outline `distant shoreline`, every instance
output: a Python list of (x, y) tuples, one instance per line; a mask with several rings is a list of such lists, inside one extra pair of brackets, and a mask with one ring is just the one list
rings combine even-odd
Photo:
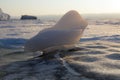
[[(92, 13), (88, 14), (81, 14), (83, 17), (88, 18), (114, 18), (112, 19), (117, 18), (117, 19), (120, 18), (120, 13), (104, 13), (96, 14), (98, 13), (94, 14), (96, 13)], [(63, 15), (34, 15), (32, 16), (37, 16), (39, 18), (37, 19), (48, 18), (59, 18)], [(11, 19), (20, 19), (21, 16), (11, 16)]]

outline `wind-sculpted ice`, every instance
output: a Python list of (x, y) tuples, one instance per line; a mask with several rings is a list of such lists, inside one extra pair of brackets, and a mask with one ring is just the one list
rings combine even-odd
[(9, 15), (5, 13), (4, 14), (1, 8), (0, 9), (0, 21), (9, 20), (10, 19), (10, 15)]
[(72, 10), (68, 12), (51, 28), (46, 29), (40, 32), (35, 36), (29, 40), (27, 42), (25, 45), (25, 50), (32, 51), (43, 51), (48, 52), (56, 50), (67, 49), (73, 47), (75, 43), (76, 45), (77, 41), (78, 43), (81, 37), (83, 32), (87, 25), (87, 22), (81, 17), (79, 13), (73, 10)]

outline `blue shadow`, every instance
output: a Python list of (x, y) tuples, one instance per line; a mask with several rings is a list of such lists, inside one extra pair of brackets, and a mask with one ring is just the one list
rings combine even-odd
[(6, 38), (4, 39), (0, 39), (0, 48), (17, 48), (19, 46), (23, 46), (27, 40), (28, 39), (18, 38)]

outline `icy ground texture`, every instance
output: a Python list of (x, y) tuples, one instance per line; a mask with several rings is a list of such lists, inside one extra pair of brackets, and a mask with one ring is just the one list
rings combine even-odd
[[(56, 23), (52, 21), (45, 21), (41, 22), (41, 20), (28, 20), (24, 21), (20, 20), (12, 20), (10, 21), (0, 21), (0, 47), (7, 48), (15, 48), (19, 47), (17, 48), (23, 47), (23, 46), (27, 39), (31, 38), (32, 37), (38, 33), (40, 31), (46, 28), (48, 28), (54, 25)], [(93, 24), (90, 23), (84, 32), (81, 42), (82, 41), (99, 40), (107, 40), (107, 41), (109, 40), (115, 42), (113, 41), (120, 42), (120, 26), (118, 25), (103, 24), (101, 25), (95, 25), (95, 23)]]
[(0, 47), (7, 48), (15, 48), (19, 47), (17, 48), (23, 47), (23, 46), (27, 39), (31, 38), (32, 37), (38, 33), (40, 31), (46, 28), (48, 28), (52, 26), (53, 24), (53, 22), (49, 22), (49, 24), (46, 22), (42, 23), (41, 20), (24, 20), (26, 21), (18, 20), (12, 20), (10, 21), (0, 21)]
[[(103, 23), (102, 20), (98, 22), (94, 21), (89, 22), (89, 25), (85, 31), (80, 44), (76, 45), (76, 46), (80, 47), (80, 50), (76, 51), (68, 52), (62, 52), (61, 55), (62, 59), (66, 61), (69, 66), (77, 72), (81, 74), (81, 76), (77, 76), (70, 73), (63, 65), (60, 61), (53, 57), (49, 59), (31, 59), (35, 55), (32, 53), (28, 53), (24, 52), (23, 47), (23, 46), (26, 41), (26, 40), (30, 38), (36, 34), (41, 30), (48, 28), (55, 24), (55, 22), (42, 22), (42, 24), (40, 20), (30, 21), (26, 21), (13, 20), (9, 21), (0, 21), (0, 80), (91, 80), (89, 79), (96, 80), (120, 80), (120, 77), (117, 75), (120, 75), (120, 28), (119, 24), (108, 24), (109, 20), (106, 25), (106, 22)], [(97, 24), (102, 21), (102, 24)], [(117, 23), (120, 23), (118, 19)]]
[[(26, 60), (22, 61), (14, 62), (7, 65), (3, 66), (0, 67), (0, 79), (3, 80), (120, 80), (120, 44), (114, 43), (115, 42), (103, 41), (91, 41), (89, 42), (83, 42), (78, 44), (79, 48), (75, 50), (74, 49), (69, 51), (61, 52), (60, 55), (62, 59), (66, 61), (67, 65), (76, 72), (80, 74), (81, 75), (76, 75), (72, 73), (70, 73), (69, 69), (68, 69), (63, 65), (61, 61), (60, 61), (54, 57), (54, 52), (47, 56), (47, 58), (31, 59)], [(22, 53), (23, 55), (26, 53)], [(17, 54), (15, 55), (19, 55), (21, 54)], [(57, 54), (56, 52), (55, 54)], [(10, 56), (9, 54), (8, 56)]]
[(83, 49), (79, 51), (73, 52), (69, 53), (71, 52), (66, 53), (64, 58), (70, 65), (72, 67), (77, 71), (82, 73), (85, 76), (90, 78), (94, 78), (96, 80), (120, 80), (120, 44), (112, 42), (106, 41), (93, 41), (89, 42), (84, 42), (79, 45)]

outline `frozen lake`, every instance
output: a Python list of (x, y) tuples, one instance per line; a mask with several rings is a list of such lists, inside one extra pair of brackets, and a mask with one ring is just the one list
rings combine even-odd
[[(24, 52), (24, 44), (27, 40), (35, 35), (40, 31), (44, 29), (52, 27), (56, 22), (55, 20), (43, 20), (45, 21), (37, 20), (16, 20), (4, 21), (0, 21), (0, 75), (1, 79), (6, 80), (11, 80), (15, 79), (28, 80), (29, 78), (30, 77), (30, 79), (41, 80), (46, 80), (48, 79), (53, 80), (65, 78), (63, 79), (67, 80), (65, 79), (78, 80), (108, 80), (106, 79), (113, 80), (120, 80), (120, 76), (119, 78), (120, 72), (120, 63), (120, 20), (118, 19), (91, 19), (87, 19), (89, 23), (88, 27), (86, 28), (82, 37), (80, 41), (80, 43), (76, 44), (80, 49), (77, 50), (79, 51), (67, 52), (62, 52), (65, 54), (61, 54), (62, 59), (66, 61), (70, 66), (69, 65), (67, 70), (60, 61), (55, 58), (53, 59), (48, 59), (48, 63), (46, 63), (40, 59), (36, 60), (37, 59), (31, 60), (34, 56), (35, 55), (31, 52)], [(83, 75), (81, 76), (75, 76), (70, 73), (69, 68), (78, 71), (76, 72)], [(34, 73), (34, 75), (30, 76), (27, 76), (32, 74)]]

